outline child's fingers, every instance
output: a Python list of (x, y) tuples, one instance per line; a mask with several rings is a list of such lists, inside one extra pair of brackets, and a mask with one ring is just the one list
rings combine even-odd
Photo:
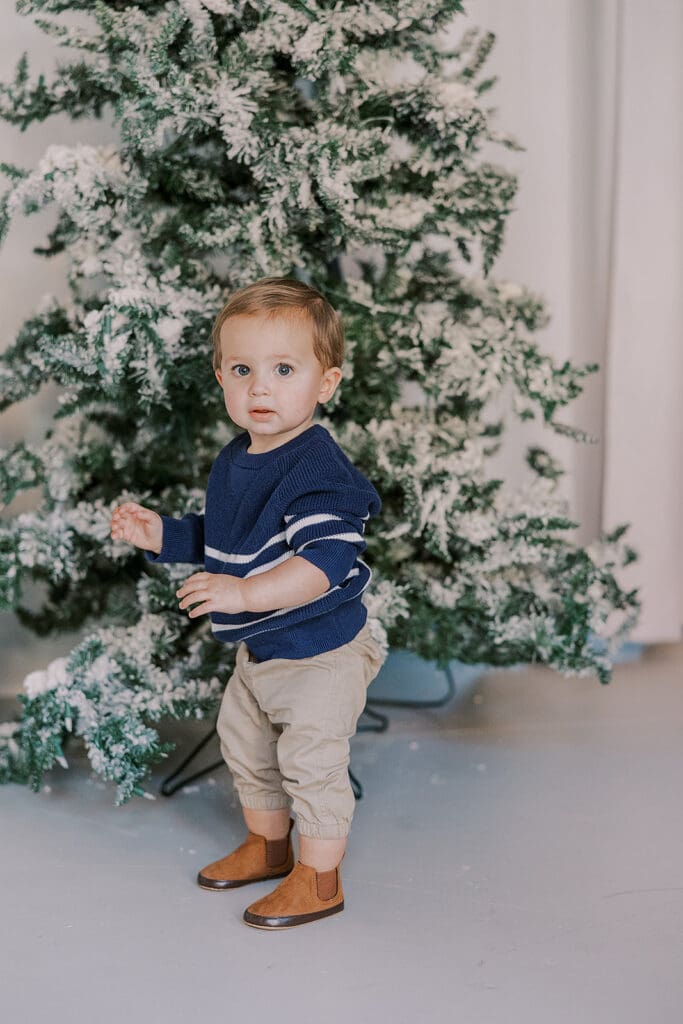
[(131, 515), (138, 516), (146, 520), (152, 519), (156, 514), (151, 510), (137, 503), (131, 502), (126, 502), (114, 509), (114, 514)]
[(110, 522), (110, 529), (113, 536), (123, 537), (128, 540), (143, 526), (137, 514), (112, 515)]
[(118, 506), (112, 511), (111, 518), (111, 523), (117, 522), (121, 522), (131, 515), (131, 510), (123, 506)]
[(138, 509), (142, 507), (136, 502), (127, 501), (118, 506), (117, 507), (117, 511), (123, 510), (127, 510)]
[(126, 503), (118, 507), (112, 514), (112, 519), (123, 520), (121, 521), (139, 519), (145, 522), (152, 522), (156, 513), (139, 505), (132, 503)]
[(110, 521), (110, 532), (112, 539), (125, 541), (138, 546), (145, 546), (149, 541), (150, 531), (157, 518), (158, 514), (134, 502), (126, 502), (113, 510)]

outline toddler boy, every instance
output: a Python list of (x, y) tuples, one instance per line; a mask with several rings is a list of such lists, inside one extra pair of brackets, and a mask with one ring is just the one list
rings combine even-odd
[[(341, 317), (317, 290), (295, 279), (266, 277), (234, 293), (217, 317), (213, 328), (214, 368), (231, 421), (246, 429), (221, 450), (209, 473), (204, 514), (188, 513), (178, 520), (128, 501), (112, 514), (111, 533), (141, 547), (150, 561), (200, 563), (206, 568), (190, 576), (178, 590), (179, 606), (191, 617), (208, 613), (216, 640), (238, 644), (235, 669), (226, 687), (217, 722), (221, 751), (233, 777), (249, 834), (231, 854), (200, 869), (198, 885), (215, 893), (265, 879), (284, 879), (270, 894), (248, 906), (243, 920), (251, 926), (270, 929), (291, 927), (340, 912), (344, 906), (340, 869), (355, 805), (348, 774), (349, 742), (365, 704), (367, 688), (381, 667), (382, 653), (371, 635), (362, 598), (372, 573), (359, 556), (367, 546), (363, 536), (366, 522), (381, 511), (381, 498), (320, 423), (312, 422), (317, 404), (330, 400), (342, 377), (344, 338)], [(294, 860), (290, 831), (297, 820), (299, 859)]]

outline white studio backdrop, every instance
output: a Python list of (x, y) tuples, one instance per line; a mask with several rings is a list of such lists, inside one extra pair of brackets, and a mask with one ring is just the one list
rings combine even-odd
[[(497, 40), (485, 68), (499, 79), (485, 101), (497, 109), (496, 128), (514, 135), (526, 151), (517, 153), (493, 146), (482, 155), (519, 175), (519, 190), (494, 275), (524, 284), (544, 297), (553, 321), (536, 338), (557, 359), (600, 363), (601, 371), (587, 379), (585, 392), (562, 417), (597, 437), (596, 445), (580, 445), (507, 417), (506, 442), (496, 468), (513, 482), (523, 477), (522, 446), (542, 442), (560, 458), (568, 473), (562, 482), (582, 543), (588, 543), (604, 528), (631, 522), (630, 538), (641, 558), (629, 571), (628, 585), (641, 587), (644, 609), (633, 639), (648, 642), (679, 640), (683, 621), (683, 415), (678, 395), (683, 383), (683, 204), (681, 100), (683, 93), (683, 2), (679, 0), (552, 0), (464, 0), (468, 15), (455, 20), (454, 40), (471, 25), (492, 31)], [(57, 220), (54, 209), (14, 223), (0, 252), (1, 348), (7, 345), (46, 291), (67, 298), (65, 257), (46, 260), (31, 253)], [(60, 115), (23, 132), (0, 121), (0, 158), (33, 168), (49, 144), (106, 143), (117, 138), (110, 119), (72, 122)], [(0, 78), (8, 80), (22, 51), (28, 50), (32, 76), (71, 56), (13, 10), (6, 13), (0, 47)], [(0, 616), (0, 642), (7, 652), (2, 690), (14, 692), (27, 671), (72, 648), (70, 638), (37, 641), (8, 614)], [(51, 384), (31, 400), (0, 415), (0, 448), (23, 438), (34, 443), (44, 435), (56, 406), (56, 388)], [(11, 504), (12, 514), (32, 506), (28, 493)]]
[[(682, 0), (551, 0), (469, 0), (467, 22), (491, 30), (497, 40), (486, 67), (500, 78), (488, 95), (497, 108), (499, 127), (515, 136), (527, 152), (486, 154), (519, 175), (520, 186), (501, 255), (494, 268), (495, 275), (517, 281), (544, 295), (553, 321), (537, 339), (558, 358), (600, 363), (601, 371), (588, 379), (585, 392), (564, 417), (595, 435), (600, 443), (589, 446), (558, 440), (548, 444), (569, 471), (564, 490), (581, 525), (578, 537), (587, 544), (600, 530), (630, 521), (629, 538), (641, 556), (624, 579), (641, 589), (643, 612), (632, 639), (647, 643), (680, 640), (683, 622), (683, 334), (683, 7)], [(512, 426), (505, 451), (528, 441), (528, 429)]]

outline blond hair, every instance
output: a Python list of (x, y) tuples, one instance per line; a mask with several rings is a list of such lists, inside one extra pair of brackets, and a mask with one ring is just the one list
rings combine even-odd
[(219, 369), (222, 361), (220, 334), (221, 327), (231, 316), (264, 314), (267, 319), (274, 319), (279, 316), (305, 318), (312, 326), (314, 354), (325, 370), (334, 366), (342, 367), (344, 355), (344, 332), (341, 316), (316, 289), (296, 279), (284, 277), (264, 277), (234, 292), (216, 317), (212, 331), (214, 370)]

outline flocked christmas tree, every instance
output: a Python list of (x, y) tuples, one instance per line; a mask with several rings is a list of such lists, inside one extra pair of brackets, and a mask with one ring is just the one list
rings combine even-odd
[[(528, 481), (514, 490), (486, 470), (503, 432), (490, 407), (504, 389), (512, 393), (515, 414), (581, 440), (582, 434), (556, 420), (595, 366), (556, 365), (531, 338), (549, 320), (540, 300), (526, 289), (491, 275), (516, 187), (515, 177), (480, 156), (484, 142), (521, 148), (493, 127), (482, 69), (495, 37), (470, 28), (449, 49), (439, 32), (463, 10), (458, 0), (168, 0), (164, 2), (19, 0), (19, 11), (40, 16), (39, 25), (83, 57), (58, 66), (51, 81), (30, 82), (26, 57), (0, 92), (0, 116), (22, 128), (62, 110), (76, 118), (112, 110), (120, 140), (108, 146), (50, 146), (35, 170), (2, 164), (10, 183), (3, 200), (2, 224), (55, 202), (60, 213), (44, 251), (69, 253), (69, 305), (46, 296), (0, 361), (0, 410), (21, 401), (52, 379), (61, 387), (55, 423), (42, 444), (1, 452), (0, 501), (6, 505), (24, 488), (40, 487), (39, 506), (0, 523), (0, 604), (38, 634), (83, 628), (86, 636), (69, 655), (31, 673), (24, 683), (22, 720), (1, 726), (0, 775), (38, 787), (70, 735), (81, 736), (94, 769), (117, 784), (117, 803), (139, 793), (150, 766), (169, 750), (153, 725), (163, 717), (209, 716), (216, 708), (234, 662), (234, 647), (215, 642), (206, 616), (190, 621), (173, 594), (192, 567), (148, 564), (141, 552), (109, 538), (110, 511), (123, 500), (134, 500), (172, 516), (202, 510), (209, 465), (238, 429), (229, 423), (212, 371), (210, 331), (214, 316), (232, 289), (267, 275), (298, 276), (320, 288), (344, 317), (347, 345), (342, 385), (317, 418), (380, 491), (384, 511), (368, 528), (366, 558), (375, 575), (364, 596), (373, 633), (383, 646), (410, 650), (443, 666), (452, 659), (501, 665), (533, 661), (608, 681), (616, 648), (635, 618), (638, 598), (618, 583), (618, 569), (632, 559), (620, 526), (585, 550), (572, 541), (573, 524), (556, 486), (562, 471), (555, 458), (537, 445), (527, 451)], [(21, 604), (25, 580), (43, 581), (46, 596), (37, 611)], [(93, 15), (88, 29), (66, 27), (58, 16), (71, 10)]]

